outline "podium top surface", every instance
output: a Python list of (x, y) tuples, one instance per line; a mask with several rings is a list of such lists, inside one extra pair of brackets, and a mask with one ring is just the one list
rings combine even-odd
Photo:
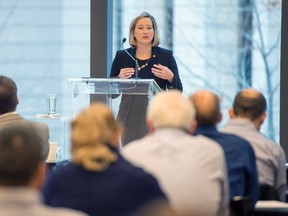
[(109, 94), (107, 95), (114, 94), (125, 94), (146, 95), (153, 95), (162, 90), (155, 81), (154, 79), (131, 79), (109, 78), (69, 78), (69, 83), (72, 87), (73, 94)]

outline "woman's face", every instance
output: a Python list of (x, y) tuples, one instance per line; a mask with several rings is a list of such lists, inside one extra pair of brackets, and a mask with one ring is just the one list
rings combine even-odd
[(154, 35), (154, 31), (152, 21), (148, 18), (141, 18), (136, 24), (135, 28), (134, 37), (136, 38), (137, 44), (138, 45), (142, 44), (143, 45), (147, 44), (151, 45)]

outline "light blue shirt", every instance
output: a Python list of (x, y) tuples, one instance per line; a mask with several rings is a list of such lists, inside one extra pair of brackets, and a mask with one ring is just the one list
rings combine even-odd
[(253, 148), (255, 153), (258, 173), (259, 183), (262, 184), (267, 184), (276, 188), (279, 194), (281, 201), (285, 201), (286, 183), (286, 169), (285, 164), (286, 160), (284, 152), (280, 145), (277, 144), (273, 141), (265, 136), (256, 129), (254, 125), (250, 120), (242, 118), (237, 118), (229, 120), (222, 130), (220, 131), (235, 134), (249, 141)]

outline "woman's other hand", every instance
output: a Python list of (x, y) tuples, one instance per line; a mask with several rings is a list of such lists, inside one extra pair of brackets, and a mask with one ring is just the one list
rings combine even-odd
[(133, 76), (135, 72), (135, 69), (133, 68), (122, 68), (120, 71), (119, 75), (117, 76), (120, 78), (125, 78), (127, 79)]
[(167, 80), (171, 83), (173, 79), (174, 75), (171, 70), (167, 67), (160, 64), (154, 64), (152, 68), (152, 72), (155, 76), (160, 78), (163, 79)]

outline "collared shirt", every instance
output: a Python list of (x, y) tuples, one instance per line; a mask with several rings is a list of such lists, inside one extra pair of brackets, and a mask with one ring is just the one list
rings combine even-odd
[(201, 134), (215, 141), (223, 148), (226, 160), (227, 169), (229, 178), (229, 182), (230, 196), (231, 199), (236, 196), (249, 196), (254, 206), (257, 201), (259, 193), (258, 177), (255, 154), (252, 147), (250, 143), (244, 139), (238, 136), (230, 134), (225, 133), (221, 133), (217, 130), (215, 126), (198, 126), (195, 134)]
[(85, 216), (85, 214), (81, 212), (70, 209), (60, 208), (54, 208), (46, 206), (41, 202), (41, 194), (36, 190), (31, 188), (25, 187), (17, 187), (12, 186), (8, 187), (0, 187), (0, 215), (14, 216), (24, 215), (31, 216), (55, 216), (59, 215), (64, 216)]
[(15, 111), (14, 112), (10, 112), (0, 115), (0, 118), (5, 118), (3, 117), (8, 116), (12, 114), (13, 115), (18, 113)]
[(156, 130), (151, 134), (139, 140), (134, 141), (123, 147), (122, 152), (127, 159), (136, 165), (141, 167), (149, 172), (157, 178), (162, 188), (168, 197), (172, 206), (175, 210), (180, 212), (184, 211), (194, 215), (204, 216), (227, 215), (229, 212), (228, 206), (229, 196), (228, 182), (224, 154), (222, 148), (215, 142), (203, 136), (194, 137), (182, 130), (171, 128), (162, 128)]
[(249, 141), (253, 147), (256, 157), (259, 181), (260, 184), (267, 184), (272, 186), (276, 188), (279, 194), (281, 201), (285, 201), (286, 183), (286, 169), (285, 164), (286, 160), (284, 152), (280, 145), (277, 144), (272, 140), (268, 138), (258, 131), (250, 120), (246, 119), (240, 119), (236, 118), (230, 120), (224, 127), (221, 131), (224, 132), (236, 134)]

